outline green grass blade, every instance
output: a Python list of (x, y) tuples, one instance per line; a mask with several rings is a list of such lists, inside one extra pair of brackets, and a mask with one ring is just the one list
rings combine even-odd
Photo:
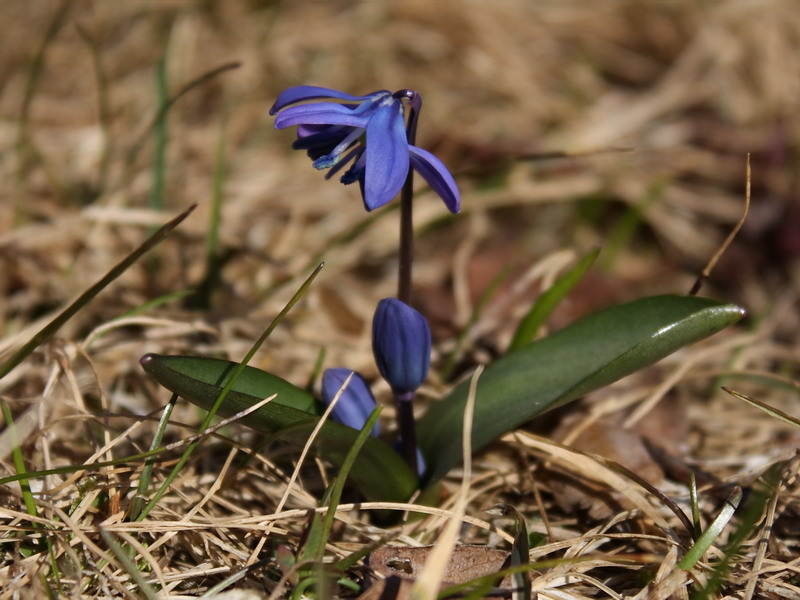
[(333, 524), (337, 507), (340, 502), (345, 483), (354, 465), (356, 460), (380, 415), (382, 408), (376, 407), (365, 424), (359, 432), (353, 445), (343, 461), (332, 487), (332, 491), (327, 510), (324, 517), (316, 552), (314, 558), (318, 561), (322, 561), (325, 549)]
[[(739, 321), (746, 313), (741, 307), (703, 298), (679, 296), (657, 296), (638, 300), (601, 311), (516, 351), (510, 353), (488, 366), (481, 380), (476, 401), (472, 444), (475, 451), (541, 413), (575, 399), (657, 361), (684, 346), (709, 336)], [(447, 396), (434, 404), (418, 422), (418, 441), (428, 465), (427, 482), (436, 481), (461, 461), (459, 426), (466, 402), (469, 381), (463, 381)]]
[(700, 535), (694, 545), (689, 549), (684, 557), (679, 561), (677, 566), (682, 569), (687, 570), (691, 569), (696, 563), (702, 559), (708, 549), (721, 533), (733, 516), (742, 498), (742, 491), (738, 486), (726, 501), (717, 517), (712, 521), (707, 530)]
[(159, 108), (158, 117), (154, 129), (155, 142), (153, 164), (153, 176), (149, 199), (149, 207), (159, 213), (164, 207), (164, 196), (166, 165), (166, 150), (168, 138), (167, 119), (168, 112), (163, 109), (169, 99), (167, 76), (166, 57), (162, 57), (157, 63), (156, 72), (156, 85), (157, 103)]
[[(210, 425), (231, 390), (248, 363), (278, 325), (299, 300), (304, 296), (311, 284), (325, 264), (321, 262), (292, 297), (286, 305), (272, 321), (248, 352), (241, 363), (236, 364), (229, 377), (212, 404), (200, 426), (199, 431), (205, 431)], [(159, 489), (137, 517), (137, 521), (143, 520), (157, 504), (188, 460), (197, 446), (203, 441), (202, 437), (189, 444)]]
[(102, 278), (82, 294), (56, 317), (38, 332), (14, 354), (0, 366), (0, 380), (4, 377), (27, 357), (40, 345), (46, 341), (73, 316), (86, 305), (99, 293), (123, 273), (143, 255), (159, 243), (174, 229), (198, 206), (194, 204), (164, 225), (152, 235), (141, 245), (114, 267)]
[(509, 347), (509, 351), (517, 350), (532, 342), (537, 333), (558, 305), (583, 277), (596, 260), (600, 252), (599, 246), (587, 254), (573, 267), (555, 281), (553, 285), (540, 296), (519, 324), (511, 343)]
[[(320, 560), (324, 555), (324, 550), (327, 537), (322, 535), (323, 523), (323, 514), (315, 511), (311, 516), (305, 543), (298, 553), (297, 561), (309, 561)], [(334, 488), (337, 485), (338, 477), (334, 477), (328, 486), (324, 491), (318, 505), (320, 507), (330, 506), (330, 503)], [(301, 575), (301, 577), (308, 576), (311, 570), (307, 568)]]
[[(11, 438), (12, 452), (12, 458), (17, 474), (24, 477), (27, 473), (22, 453), (20, 441), (17, 434), (17, 430), (9, 407), (4, 399), (0, 396), (0, 408)], [(26, 510), (30, 516), (37, 517), (38, 512), (29, 483), (29, 479), (23, 477), (19, 482)], [(32, 522), (32, 525), (37, 528), (40, 527), (38, 523)]]
[(100, 533), (107, 546), (140, 589), (145, 598), (149, 600), (158, 600), (159, 595), (147, 581), (145, 577), (127, 554), (125, 550), (114, 538), (108, 531), (101, 530)]
[(219, 251), (219, 233), (221, 222), (221, 213), (225, 175), (225, 140), (226, 124), (224, 120), (220, 126), (219, 136), (215, 153), (212, 186), (212, 194), (208, 228), (206, 236), (206, 267), (204, 277), (194, 296), (191, 300), (191, 307), (196, 308), (207, 309), (211, 307), (213, 293), (219, 286), (223, 261)]
[[(154, 464), (154, 460), (146, 460), (140, 479), (136, 494), (131, 503), (130, 514), (134, 520), (141, 512), (144, 506), (145, 498), (152, 476)], [(169, 402), (165, 407), (150, 446), (151, 451), (157, 450), (160, 446), (170, 418), (178, 398), (178, 394), (173, 394)]]
[[(214, 68), (187, 83), (164, 103), (157, 112), (153, 119), (142, 133), (141, 136), (133, 146), (126, 156), (125, 163), (129, 165), (134, 165), (138, 156), (145, 144), (151, 131), (157, 126), (163, 115), (167, 113), (175, 103), (191, 91), (225, 72), (239, 68), (242, 64), (238, 62), (229, 62)], [(125, 178), (129, 176), (126, 173)]]
[(777, 502), (779, 494), (788, 477), (792, 477), (796, 470), (796, 466), (792, 466), (793, 458), (775, 464), (768, 468), (761, 476), (750, 491), (740, 513), (738, 526), (729, 537), (728, 542), (724, 550), (724, 556), (714, 567), (703, 588), (694, 591), (690, 596), (691, 600), (708, 600), (718, 598), (718, 591), (724, 584), (729, 575), (732, 568), (737, 564), (742, 546), (747, 540), (751, 539), (763, 517), (768, 504), (772, 502)]

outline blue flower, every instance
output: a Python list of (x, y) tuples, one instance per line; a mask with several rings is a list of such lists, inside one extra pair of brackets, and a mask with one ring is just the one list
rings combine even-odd
[[(366, 210), (370, 211), (383, 206), (398, 194), (407, 177), (409, 166), (413, 167), (442, 199), (449, 210), (456, 214), (460, 209), (460, 197), (455, 181), (443, 163), (429, 152), (408, 143), (404, 118), (404, 106), (399, 96), (383, 89), (364, 96), (354, 96), (332, 89), (314, 86), (296, 86), (283, 91), (270, 109), (271, 116), (277, 114), (274, 127), (281, 129), (292, 126), (298, 126), (294, 148), (306, 150), (316, 169), (331, 169), (326, 177), (331, 177), (349, 164), (340, 181), (345, 184), (359, 182)], [(290, 107), (299, 102), (332, 98), (334, 102), (316, 102)]]
[[(358, 373), (346, 368), (329, 368), (323, 373), (322, 382), (322, 396), (325, 404), (329, 406), (352, 372), (353, 375), (330, 415), (331, 420), (355, 429), (361, 430), (376, 406), (376, 402), (366, 382)], [(372, 436), (377, 436), (379, 432), (377, 421), (371, 432)]]
[(411, 399), (418, 388), (426, 378), (429, 370), (431, 351), (431, 333), (425, 317), (414, 309), (396, 298), (387, 298), (380, 301), (376, 310), (373, 321), (373, 353), (380, 373), (389, 384), (398, 400)]

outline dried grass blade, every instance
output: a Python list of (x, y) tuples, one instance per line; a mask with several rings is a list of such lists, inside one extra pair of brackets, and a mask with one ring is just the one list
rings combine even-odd
[(413, 585), (411, 593), (412, 600), (434, 600), (443, 580), (449, 559), (456, 544), (459, 530), (466, 511), (472, 474), (472, 449), (471, 445), (474, 408), (478, 382), (484, 369), (482, 365), (476, 369), (471, 379), (469, 392), (463, 415), (462, 438), (463, 466), (463, 473), (462, 482), (455, 501), (451, 517), (440, 536), (439, 540), (432, 550), (424, 569)]
[(734, 227), (699, 275), (688, 294), (688, 295), (693, 296), (697, 294), (720, 258), (731, 244), (738, 233), (741, 229), (749, 213), (751, 194), (751, 176), (750, 155), (748, 152), (746, 162), (746, 179), (745, 204), (742, 215)]
[(773, 417), (781, 421), (794, 427), (800, 427), (800, 420), (769, 405), (758, 400), (756, 400), (734, 390), (721, 385), (721, 389), (738, 399), (742, 400), (747, 403), (755, 407)]

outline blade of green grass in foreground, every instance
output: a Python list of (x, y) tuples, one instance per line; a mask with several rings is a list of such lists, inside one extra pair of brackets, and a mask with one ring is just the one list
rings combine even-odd
[(353, 445), (344, 460), (338, 474), (331, 484), (327, 500), (320, 506), (327, 506), (327, 511), (323, 514), (315, 513), (309, 535), (305, 545), (300, 553), (299, 560), (310, 559), (321, 562), (324, 556), (324, 552), (332, 528), (337, 506), (340, 502), (344, 486), (357, 457), (379, 417), (382, 407), (376, 407), (365, 424), (359, 432)]
[(688, 570), (692, 568), (704, 555), (713, 542), (717, 539), (733, 516), (742, 498), (742, 489), (737, 487), (726, 501), (721, 511), (704, 532), (700, 535), (695, 543), (677, 565), (681, 569)]
[[(155, 461), (151, 459), (147, 459), (143, 468), (136, 494), (131, 503), (130, 510), (131, 518), (135, 519), (140, 514), (145, 502), (145, 495), (149, 486)], [(178, 398), (178, 394), (173, 394), (169, 402), (165, 407), (150, 445), (150, 451), (154, 451), (160, 447), (162, 440), (170, 419), (173, 410)]]
[[(102, 278), (82, 294), (0, 366), (0, 380), (4, 377), (33, 352), (37, 347), (45, 342), (61, 328), (65, 323), (142, 256), (160, 242), (196, 208), (195, 203), (183, 212), (160, 228), (141, 245), (113, 268)], [(32, 516), (37, 516), (36, 506), (27, 479), (22, 478), (20, 483), (27, 511)], [(26, 471), (20, 445), (17, 440), (12, 449), (12, 458), (18, 475), (24, 475)], [(14, 428), (13, 416), (4, 401), (2, 407), (3, 416), (7, 427)]]
[[(487, 367), (478, 390), (472, 443), (475, 451), (541, 413), (573, 400), (657, 361), (684, 346), (709, 336), (740, 320), (746, 312), (737, 306), (699, 297), (657, 296), (638, 300), (601, 311), (503, 357)], [(467, 397), (469, 381), (463, 381), (446, 397), (431, 405), (428, 411), (418, 422), (418, 442), (428, 464), (427, 483), (437, 480), (460, 462), (459, 426)]]
[[(732, 568), (737, 564), (743, 544), (752, 539), (764, 517), (768, 504), (777, 502), (780, 491), (787, 479), (796, 473), (795, 456), (771, 466), (761, 475), (748, 493), (747, 498), (739, 511), (738, 525), (729, 537), (721, 559), (714, 566), (703, 588), (694, 590), (690, 596), (691, 600), (708, 600), (718, 598), (718, 591), (727, 579)], [(761, 543), (767, 540), (763, 538)]]
[(27, 357), (40, 345), (46, 341), (72, 317), (85, 306), (99, 293), (123, 273), (143, 255), (159, 243), (173, 230), (196, 208), (197, 204), (194, 204), (159, 229), (141, 245), (113, 268), (101, 279), (82, 294), (56, 317), (36, 334), (13, 355), (0, 366), (0, 380), (4, 377)]
[(133, 581), (136, 583), (144, 597), (150, 600), (158, 600), (159, 596), (152, 586), (148, 583), (146, 578), (127, 554), (125, 550), (108, 531), (101, 530), (100, 534), (107, 546), (113, 553), (122, 566), (128, 573)]
[[(199, 427), (199, 431), (206, 430), (224, 402), (227, 396), (246, 367), (248, 363), (278, 325), (298, 301), (304, 296), (311, 284), (325, 264), (321, 262), (292, 297), (283, 309), (272, 321), (248, 352), (241, 363), (237, 364), (211, 406), (207, 409), (208, 413)], [(157, 492), (136, 518), (137, 521), (143, 520), (155, 506), (168, 489), (172, 482), (186, 463), (197, 446), (203, 441), (202, 437), (189, 444)], [(178, 393), (174, 389), (172, 393)]]

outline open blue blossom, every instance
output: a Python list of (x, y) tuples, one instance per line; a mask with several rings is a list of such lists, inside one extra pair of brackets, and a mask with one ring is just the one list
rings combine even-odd
[(397, 298), (385, 298), (379, 302), (373, 320), (373, 352), (379, 372), (390, 385), (397, 400), (410, 399), (428, 375), (431, 353), (431, 335), (429, 325), (423, 315)]
[[(297, 125), (297, 139), (292, 147), (307, 151), (316, 169), (329, 169), (328, 178), (350, 165), (340, 178), (343, 184), (359, 182), (366, 210), (370, 211), (383, 206), (398, 194), (407, 177), (409, 166), (413, 167), (442, 199), (449, 210), (456, 214), (460, 209), (460, 195), (454, 179), (442, 162), (430, 153), (409, 143), (405, 126), (403, 104), (399, 96), (383, 89), (363, 96), (354, 96), (332, 89), (315, 86), (295, 86), (282, 92), (270, 110), (270, 115), (276, 115), (275, 127), (281, 129)], [(322, 101), (292, 106), (300, 102), (332, 98), (330, 102)]]
[[(358, 373), (346, 368), (329, 368), (323, 373), (322, 382), (322, 397), (325, 404), (329, 406), (352, 372), (352, 377), (332, 411), (330, 416), (331, 420), (355, 429), (361, 430), (376, 406), (376, 402), (366, 382)], [(371, 436), (376, 436), (380, 433), (377, 421), (371, 432)]]

